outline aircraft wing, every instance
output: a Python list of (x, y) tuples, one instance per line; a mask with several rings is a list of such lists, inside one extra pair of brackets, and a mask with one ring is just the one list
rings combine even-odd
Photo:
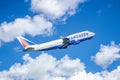
[(65, 49), (63, 48), (68, 48), (66, 47), (70, 44), (70, 40), (67, 38), (62, 38), (63, 42), (62, 48)]
[(29, 46), (23, 51), (30, 51), (34, 50), (34, 47), (29, 47)]

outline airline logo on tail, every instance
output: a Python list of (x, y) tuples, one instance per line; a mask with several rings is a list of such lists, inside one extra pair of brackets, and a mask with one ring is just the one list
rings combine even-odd
[(25, 50), (27, 46), (30, 45), (34, 45), (35, 43), (21, 36), (17, 37), (17, 38), (23, 47)]

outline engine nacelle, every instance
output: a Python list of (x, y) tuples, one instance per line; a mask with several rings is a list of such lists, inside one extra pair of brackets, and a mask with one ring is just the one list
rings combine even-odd
[(81, 42), (77, 40), (71, 40), (70, 43), (74, 45), (79, 44)]

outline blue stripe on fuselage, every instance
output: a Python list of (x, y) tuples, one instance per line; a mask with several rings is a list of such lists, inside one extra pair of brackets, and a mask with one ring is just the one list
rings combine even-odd
[(91, 39), (93, 37), (90, 37), (82, 39), (75, 41), (77, 40), (70, 40), (70, 44), (74, 44), (74, 45), (78, 44), (83, 41)]

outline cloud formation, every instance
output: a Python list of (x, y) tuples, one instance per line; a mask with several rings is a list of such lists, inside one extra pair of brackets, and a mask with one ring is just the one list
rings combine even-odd
[(60, 79), (60, 80), (64, 79), (63, 80), (68, 77), (74, 74), (74, 73), (83, 71), (85, 67), (83, 63), (78, 59), (71, 60), (67, 55), (65, 56), (60, 60), (58, 60), (54, 57), (45, 53), (42, 54), (34, 59), (32, 58), (27, 54), (23, 57), (24, 61), (24, 63), (23, 64), (17, 63), (15, 65), (11, 66), (11, 68), (7, 71), (1, 71), (0, 74), (0, 80), (16, 80), (14, 79), (21, 80), (27, 80), (31, 79), (36, 80), (56, 80)]
[(112, 41), (110, 45), (101, 45), (100, 48), (99, 52), (97, 52), (95, 56), (92, 56), (92, 58), (96, 64), (100, 66), (105, 69), (111, 64), (115, 61), (119, 59), (120, 59), (120, 44), (117, 45), (113, 42)]
[(78, 4), (85, 2), (85, 0), (31, 0), (31, 9), (33, 12), (42, 13), (46, 15), (47, 17), (48, 18), (52, 20), (58, 19), (62, 17), (64, 17), (64, 18), (68, 16), (74, 15), (76, 11), (77, 7), (78, 9)]
[(83, 71), (71, 76), (69, 79), (65, 79), (68, 80), (119, 80), (120, 78), (119, 73), (120, 75), (120, 66), (118, 66), (117, 69), (115, 69), (112, 71), (111, 72), (105, 71), (94, 73), (90, 72), (88, 73), (85, 71)]
[[(17, 18), (12, 22), (6, 23), (8, 22), (2, 22), (4, 23), (0, 24), (0, 45), (1, 47), (1, 42), (9, 42), (13, 40), (18, 36), (27, 34), (32, 36), (41, 35), (49, 35), (53, 33), (54, 29), (53, 24), (55, 24), (51, 21), (49, 20), (53, 20), (56, 21), (56, 19), (62, 20), (66, 20), (66, 17), (75, 14), (77, 8), (79, 4), (84, 2), (86, 0), (31, 0), (31, 10), (38, 13), (39, 14), (32, 17), (31, 16), (27, 16), (23, 18)], [(69, 1), (69, 5), (68, 3)]]
[(0, 40), (4, 42), (8, 42), (14, 40), (14, 38), (16, 38), (18, 36), (28, 34), (32, 36), (41, 35), (45, 35), (45, 34), (49, 35), (53, 33), (52, 32), (53, 24), (45, 19), (42, 15), (37, 15), (32, 18), (29, 16), (24, 17), (26, 18), (19, 18), (15, 19), (15, 21), (9, 23), (5, 22), (1, 24), (0, 29)]
[(120, 66), (117, 67), (117, 69), (115, 69), (112, 71), (111, 72), (107, 71), (98, 72), (94, 73), (90, 72), (86, 72), (84, 63), (81, 62), (80, 59), (76, 59), (78, 58), (71, 60), (73, 59), (70, 59), (67, 55), (62, 58), (59, 60), (58, 60), (54, 57), (46, 53), (42, 53), (42, 54), (35, 58), (35, 59), (30, 57), (29, 54), (27, 54), (24, 56), (23, 57), (24, 60), (23, 64), (17, 63), (10, 67), (10, 69), (8, 71), (6, 70), (0, 72), (0, 80), (119, 80), (120, 78), (119, 73), (120, 75)]

